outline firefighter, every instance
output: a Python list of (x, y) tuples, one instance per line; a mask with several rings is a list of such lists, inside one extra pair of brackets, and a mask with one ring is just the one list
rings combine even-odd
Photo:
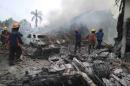
[(78, 48), (80, 52), (81, 44), (81, 32), (80, 34), (79, 30), (75, 30), (75, 48), (74, 53), (76, 54)]
[(102, 29), (101, 29), (96, 33), (97, 41), (98, 45), (97, 43), (97, 49), (101, 49), (102, 45), (101, 46), (102, 43), (104, 34)]
[(5, 34), (4, 35), (4, 42), (5, 40), (4, 48), (7, 49), (8, 47), (8, 41), (10, 32), (9, 32), (7, 27), (4, 27)]
[(4, 27), (3, 32), (2, 30), (1, 37), (2, 47), (4, 47), (5, 43), (5, 35), (7, 28), (8, 27)]
[(96, 33), (95, 35), (96, 30), (94, 29), (92, 29), (91, 32), (87, 37), (88, 42), (89, 44), (88, 48), (88, 52), (89, 54), (94, 50), (96, 42)]
[(21, 45), (23, 44), (21, 37), (21, 34), (17, 31), (19, 31), (19, 28), (20, 26), (18, 22), (14, 22), (13, 24), (12, 31), (10, 34), (8, 41), (9, 45), (9, 65), (12, 66), (10, 65), (15, 65), (15, 62), (20, 61), (20, 57), (22, 53)]

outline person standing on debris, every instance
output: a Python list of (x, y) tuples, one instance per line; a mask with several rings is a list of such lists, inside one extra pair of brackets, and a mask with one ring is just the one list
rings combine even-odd
[(104, 34), (102, 29), (100, 29), (96, 34), (98, 44), (97, 45), (97, 49), (101, 49), (101, 46), (103, 39)]
[(5, 48), (8, 49), (8, 41), (10, 33), (7, 29), (5, 36)]
[(20, 61), (20, 57), (22, 53), (21, 45), (23, 44), (22, 39), (21, 40), (22, 35), (20, 33), (19, 31), (18, 33), (19, 29), (20, 26), (18, 22), (14, 22), (13, 25), (12, 32), (11, 32), (8, 40), (9, 46), (9, 65), (14, 65), (15, 61)]
[(95, 46), (96, 42), (96, 33), (95, 35), (96, 30), (94, 29), (92, 29), (91, 32), (87, 37), (88, 43), (89, 43), (88, 50), (89, 55), (93, 50)]
[(1, 37), (2, 47), (4, 48), (6, 43), (6, 39), (7, 27), (4, 27), (3, 32), (2, 30)]
[(75, 48), (74, 53), (76, 54), (78, 48), (80, 52), (81, 44), (81, 32), (80, 34), (79, 30), (75, 30)]

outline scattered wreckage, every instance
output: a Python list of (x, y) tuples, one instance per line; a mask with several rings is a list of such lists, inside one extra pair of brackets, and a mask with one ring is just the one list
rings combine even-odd
[[(30, 47), (25, 49), (26, 50), (28, 51), (28, 52), (24, 52), (24, 54), (30, 56), (32, 59), (31, 55), (38, 54), (34, 56), (33, 55), (33, 59), (44, 59), (45, 55), (44, 56), (45, 52), (47, 54), (45, 59), (47, 59), (49, 63), (49, 66), (47, 67), (43, 67), (39, 72), (35, 74), (31, 74), (29, 71), (25, 71), (25, 73), (23, 77), (19, 79), (18, 79), (14, 76), (8, 73), (7, 74), (7, 75), (0, 76), (0, 83), (3, 84), (7, 84), (4, 86), (129, 86), (130, 82), (130, 75), (128, 70), (129, 66), (130, 65), (126, 62), (120, 60), (122, 59), (118, 59), (116, 55), (114, 53), (113, 54), (111, 49), (107, 49), (95, 50), (90, 54), (84, 53), (87, 52), (86, 48), (83, 47), (83, 48), (80, 53), (77, 53), (76, 55), (72, 53), (71, 48), (68, 48), (63, 46), (60, 48), (53, 47), (49, 48), (43, 48), (45, 49), (39, 48), (31, 49)], [(41, 57), (38, 56), (40, 53)], [(32, 51), (34, 52), (30, 52), (29, 51), (29, 50)], [(71, 47), (73, 46), (68, 46)]]

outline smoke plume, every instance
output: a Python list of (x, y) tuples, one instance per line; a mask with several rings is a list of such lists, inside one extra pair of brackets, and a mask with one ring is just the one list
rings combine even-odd
[[(81, 25), (86, 26), (86, 29), (90, 29), (94, 28), (98, 30), (99, 28), (103, 28), (105, 35), (104, 39), (108, 42), (113, 43), (113, 39), (116, 35), (116, 21), (113, 17), (111, 10), (110, 10), (112, 6), (111, 5), (110, 0), (63, 0), (62, 3), (62, 7), (61, 11), (55, 12), (51, 12), (48, 18), (50, 25), (49, 25), (53, 32), (57, 30), (58, 31), (69, 29), (70, 29), (72, 25)], [(111, 32), (113, 33), (108, 33)]]

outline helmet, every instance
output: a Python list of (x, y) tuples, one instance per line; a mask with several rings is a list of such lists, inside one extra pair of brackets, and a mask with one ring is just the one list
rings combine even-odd
[(97, 30), (93, 29), (90, 31), (94, 32)]
[(5, 25), (4, 30), (7, 30), (7, 27)]
[(13, 25), (13, 29), (20, 27), (19, 23), (18, 22), (14, 22)]

